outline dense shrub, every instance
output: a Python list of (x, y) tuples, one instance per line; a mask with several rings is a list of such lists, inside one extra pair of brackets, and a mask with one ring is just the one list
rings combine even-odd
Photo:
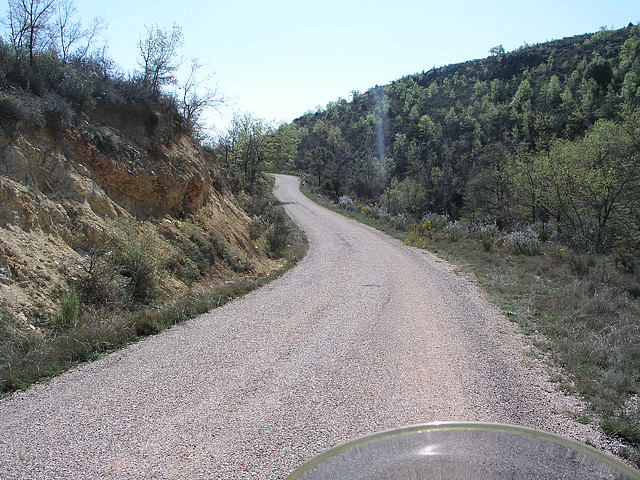
[(605, 89), (613, 79), (613, 70), (610, 61), (599, 59), (601, 60), (595, 60), (588, 64), (584, 72), (584, 79), (592, 79), (603, 89)]
[(115, 243), (112, 253), (111, 261), (121, 276), (125, 278), (125, 289), (134, 303), (147, 303), (155, 297), (158, 292), (158, 254), (151, 236), (137, 233), (130, 227), (123, 226), (118, 239)]
[(64, 76), (57, 88), (58, 93), (69, 101), (76, 109), (83, 110), (90, 110), (94, 108), (96, 103), (96, 97), (93, 90), (93, 86), (90, 77), (89, 78), (78, 69), (67, 66), (64, 70)]
[(62, 97), (54, 93), (48, 93), (42, 100), (42, 106), (45, 119), (45, 125), (51, 131), (57, 131), (62, 125), (72, 123), (75, 116), (75, 113), (68, 101)]
[(106, 252), (102, 250), (98, 250), (90, 253), (85, 261), (79, 265), (79, 271), (76, 273), (73, 285), (79, 296), (82, 304), (98, 307), (112, 307), (123, 303), (126, 294), (124, 290), (124, 283), (118, 276), (113, 264), (107, 261)]
[(41, 128), (45, 127), (46, 123), (42, 102), (35, 98), (18, 92), (6, 93), (0, 92), (0, 118), (5, 125), (15, 125), (16, 122), (22, 122), (31, 128)]
[(290, 219), (282, 207), (276, 207), (274, 206), (268, 215), (269, 221), (266, 237), (268, 243), (270, 256), (274, 258), (279, 258), (283, 256), (286, 249), (292, 242), (291, 236), (293, 231)]

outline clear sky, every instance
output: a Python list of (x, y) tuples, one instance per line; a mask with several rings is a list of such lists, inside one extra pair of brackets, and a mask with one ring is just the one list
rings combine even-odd
[[(288, 121), (340, 97), (349, 99), (352, 90), (364, 91), (373, 86), (386, 84), (403, 76), (440, 66), (486, 57), (490, 48), (501, 44), (508, 52), (521, 46), (597, 31), (603, 26), (618, 28), (640, 21), (640, 0), (292, 0), (233, 0), (224, 2), (217, 0), (74, 0), (80, 16), (87, 23), (93, 16), (103, 16), (109, 24), (104, 36), (108, 46), (108, 54), (125, 74), (137, 68), (137, 43), (148, 25), (170, 27), (174, 22), (182, 27), (186, 43), (180, 53), (186, 58), (197, 58), (215, 72), (215, 80), (226, 96), (235, 99), (222, 117), (212, 117), (219, 128), (224, 125), (234, 109), (250, 113), (269, 121)], [(1, 13), (6, 16), (7, 0), (0, 0)]]

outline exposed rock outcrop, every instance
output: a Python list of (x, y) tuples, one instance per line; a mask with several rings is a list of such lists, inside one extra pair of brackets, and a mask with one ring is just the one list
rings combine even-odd
[[(81, 118), (77, 127), (65, 122), (54, 129), (37, 128), (18, 122), (3, 122), (0, 131), (0, 300), (4, 300), (12, 311), (42, 324), (51, 317), (60, 294), (68, 288), (69, 278), (91, 251), (107, 247), (116, 234), (118, 224), (125, 223), (159, 238), (166, 256), (176, 255), (171, 244), (195, 232), (202, 235), (214, 232), (230, 253), (240, 259), (249, 259), (257, 269), (268, 261), (250, 241), (248, 231), (249, 219), (228, 194), (214, 189), (213, 184), (222, 178), (213, 159), (204, 152), (195, 141), (170, 125), (171, 118), (144, 122), (136, 117), (145, 117), (139, 107), (133, 108), (130, 119), (122, 106), (115, 110), (101, 107), (90, 117)], [(166, 288), (182, 288), (181, 279), (170, 279), (165, 284)], [(172, 225), (170, 239), (167, 235), (167, 224)], [(219, 267), (218, 273), (224, 277), (224, 267)]]

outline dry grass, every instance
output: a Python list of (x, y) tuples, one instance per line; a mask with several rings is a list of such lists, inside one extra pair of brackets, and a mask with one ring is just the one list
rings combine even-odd
[(169, 299), (156, 295), (159, 279), (163, 274), (149, 242), (143, 237), (139, 243), (132, 234), (129, 242), (112, 246), (116, 254), (91, 256), (87, 264), (77, 269), (81, 274), (75, 277), (74, 284), (60, 299), (58, 313), (49, 327), (32, 330), (22, 327), (5, 304), (0, 304), (0, 395), (28, 387), (33, 383), (56, 375), (81, 362), (93, 360), (108, 352), (127, 345), (145, 336), (154, 334), (226, 303), (276, 278), (303, 257), (307, 249), (306, 237), (276, 203), (269, 202), (268, 218), (277, 217), (279, 221), (271, 223), (268, 232), (278, 239), (277, 251), (269, 252), (281, 260), (282, 267), (268, 275), (255, 275), (228, 252), (216, 238), (191, 238), (185, 245), (185, 259), (190, 257), (200, 262), (200, 268), (220, 262), (233, 270), (235, 280), (223, 282), (212, 277), (207, 269), (204, 276), (194, 276), (189, 291)]
[(630, 294), (625, 286), (638, 281), (634, 276), (617, 270), (608, 257), (591, 257), (587, 263), (581, 261), (577, 275), (575, 260), (571, 254), (561, 253), (557, 245), (545, 244), (540, 255), (528, 256), (515, 255), (503, 249), (486, 252), (471, 240), (454, 245), (434, 239), (431, 248), (455, 263), (466, 265), (483, 287), (502, 308), (521, 323), (524, 332), (539, 334), (539, 347), (547, 351), (552, 359), (566, 374), (561, 380), (563, 388), (586, 399), (592, 407), (593, 418), (604, 426), (624, 422), (630, 428), (617, 430), (604, 428), (608, 433), (617, 433), (622, 438), (636, 444), (640, 436), (634, 438), (624, 433), (640, 429), (640, 411), (629, 411), (628, 400), (640, 392), (640, 302)]
[[(618, 269), (611, 257), (572, 253), (558, 244), (543, 242), (538, 253), (523, 255), (497, 241), (487, 248), (487, 242), (480, 237), (468, 234), (452, 243), (443, 232), (433, 229), (416, 236), (415, 230), (403, 233), (388, 227), (382, 219), (377, 224), (369, 218), (361, 218), (367, 223), (428, 250), (462, 267), (472, 275), (512, 321), (519, 323), (525, 333), (535, 335), (536, 343), (565, 374), (558, 380), (563, 388), (584, 398), (592, 407), (589, 418), (600, 425), (605, 433), (619, 437), (630, 444), (624, 455), (637, 461), (640, 456), (636, 447), (640, 447), (640, 403), (634, 401), (640, 392), (640, 277)], [(320, 197), (308, 195), (313, 199), (339, 212), (345, 212)], [(347, 212), (348, 217), (359, 219), (357, 212)]]

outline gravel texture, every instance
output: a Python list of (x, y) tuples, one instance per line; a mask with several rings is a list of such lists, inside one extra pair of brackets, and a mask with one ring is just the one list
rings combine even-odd
[(604, 441), (593, 428), (572, 421), (567, 413), (581, 408), (578, 402), (557, 392), (547, 380), (546, 367), (532, 353), (530, 342), (519, 334), (517, 327), (489, 305), (477, 289), (446, 262), (313, 204), (299, 193), (297, 178), (277, 175), (276, 194), (310, 238), (310, 251), (300, 265), (278, 280), (239, 300), (115, 353), (0, 401), (0, 479), (25, 479), (268, 479), (281, 478), (304, 460), (337, 443), (378, 430), (431, 421), (493, 421), (539, 428), (600, 445)]

